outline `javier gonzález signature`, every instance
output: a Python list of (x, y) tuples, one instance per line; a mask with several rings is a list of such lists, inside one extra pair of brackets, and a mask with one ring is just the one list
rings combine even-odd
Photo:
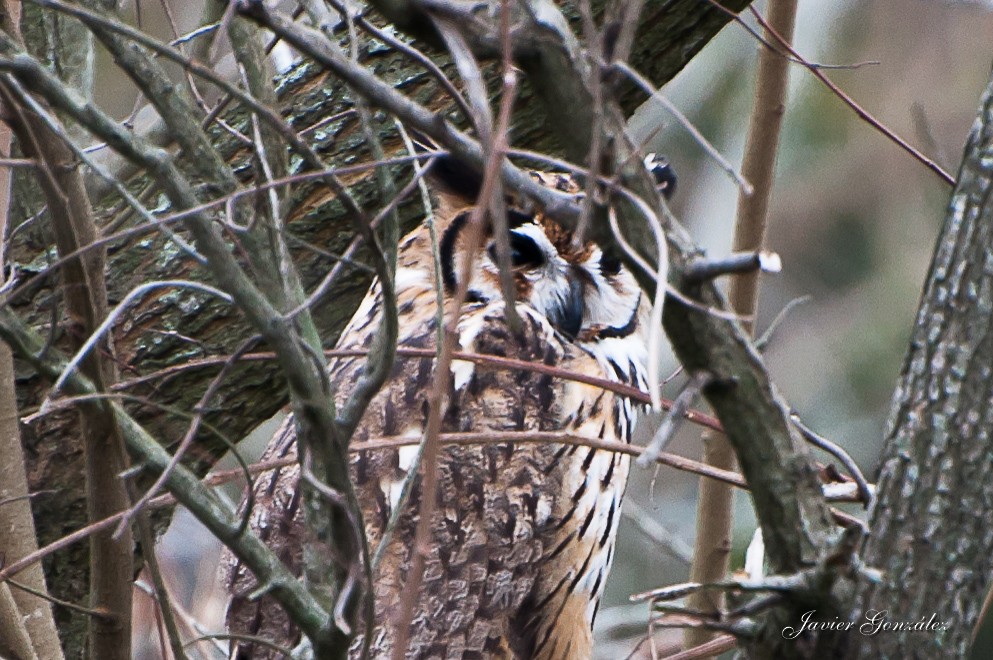
[(931, 614), (929, 618), (924, 618), (914, 621), (902, 621), (890, 619), (887, 611), (869, 610), (865, 612), (863, 622), (844, 620), (836, 617), (831, 620), (816, 620), (816, 610), (811, 610), (800, 616), (800, 625), (783, 627), (782, 636), (787, 639), (795, 639), (805, 632), (830, 631), (850, 631), (854, 630), (865, 636), (871, 636), (880, 632), (893, 631), (945, 631), (948, 627), (948, 623), (938, 620), (937, 614)]

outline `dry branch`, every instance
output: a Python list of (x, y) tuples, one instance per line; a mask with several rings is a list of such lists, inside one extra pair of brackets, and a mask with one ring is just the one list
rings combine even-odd
[[(97, 240), (97, 232), (91, 208), (87, 201), (81, 172), (74, 164), (75, 155), (67, 143), (70, 139), (42, 108), (33, 108), (21, 98), (19, 87), (7, 76), (0, 84), (3, 103), (10, 111), (9, 124), (17, 135), (21, 149), (40, 163), (42, 172), (38, 182), (51, 213), (51, 225), (58, 254), (76, 253)], [(131, 581), (134, 551), (132, 534), (129, 529), (116, 537), (107, 533), (93, 536), (90, 543), (90, 603), (104, 615), (89, 618), (89, 652), (96, 657), (124, 660), (130, 658)], [(99, 520), (127, 506), (129, 499), (126, 487), (118, 476), (129, 464), (114, 422), (94, 406), (84, 405), (80, 407), (80, 434), (84, 441), (85, 482), (88, 519)], [(89, 250), (66, 262), (61, 274), (71, 343), (79, 346), (94, 332), (107, 312), (108, 305), (105, 278), (105, 254), (103, 250)], [(100, 392), (116, 379), (116, 368), (106, 356), (113, 354), (113, 346), (103, 342), (99, 351), (88, 355), (80, 365), (81, 371)]]
[[(765, 44), (759, 47), (755, 91), (741, 173), (755, 186), (749, 195), (744, 189), (740, 193), (732, 249), (736, 251), (759, 251), (764, 248), (769, 204), (772, 192), (781, 125), (786, 106), (786, 93), (789, 76), (789, 63), (778, 50)], [(696, 512), (697, 528), (690, 579), (697, 582), (712, 582), (723, 578), (729, 569), (734, 494), (730, 488), (718, 483), (701, 482)], [(757, 312), (759, 272), (741, 273), (730, 282), (729, 302), (737, 313), (752, 319)], [(703, 462), (721, 469), (733, 470), (736, 461), (732, 447), (722, 434), (706, 432), (702, 435), (704, 450)], [(769, 23), (786, 42), (791, 42), (796, 12), (796, 0), (771, 0), (768, 5)], [(700, 593), (690, 596), (686, 605), (703, 611), (718, 612), (723, 606), (722, 594)], [(684, 647), (689, 648), (703, 644), (714, 638), (710, 632), (702, 629), (688, 629), (684, 636)], [(743, 327), (754, 335), (753, 321), (743, 321)]]
[[(92, 106), (76, 105), (59, 85), (29, 59), (18, 54), (7, 62), (26, 85), (43, 95), (97, 135), (147, 167), (153, 177), (132, 184), (140, 220), (143, 205), (164, 189), (171, 200), (173, 211), (191, 210), (183, 221), (197, 236), (199, 255), (216, 263), (226, 260), (215, 235), (209, 237), (198, 195), (211, 188), (191, 190), (184, 178), (199, 167), (216, 191), (231, 183), (216, 154), (229, 166), (244, 168), (247, 158), (236, 137), (211, 127), (209, 145), (189, 119), (196, 116), (195, 107), (170, 92), (145, 51), (121, 49), (122, 40), (135, 38), (103, 18), (89, 18), (89, 26), (107, 43), (164, 114), (174, 136), (184, 142), (184, 152), (177, 157), (155, 149), (116, 128)], [(119, 363), (142, 374), (185, 358), (192, 349), (227, 354), (252, 333), (225, 308), (198, 297), (163, 296), (141, 306), (134, 318), (114, 330)], [(339, 82), (306, 65), (293, 70), (280, 82), (280, 94), (290, 102), (289, 117), (294, 130), (279, 133), (300, 153), (295, 131), (337, 116), (338, 120), (308, 136), (319, 159), (303, 156), (311, 168), (355, 150), (367, 137), (354, 130), (353, 118), (342, 111), (348, 100)], [(688, 0), (647, 4), (642, 35), (654, 35), (658, 41), (635, 39), (633, 60), (657, 85), (675, 73), (728, 19), (720, 12)], [(140, 282), (204, 276), (187, 251), (177, 250), (162, 236), (141, 245), (117, 243), (110, 264), (109, 298), (116, 301)], [(342, 252), (350, 237), (343, 229), (351, 211), (343, 194), (333, 201), (317, 185), (296, 187), (287, 226), (291, 242), (329, 244), (329, 252)], [(224, 388), (208, 420), (236, 435), (271, 413), (282, 401), (270, 393), (280, 385), (273, 366), (240, 372)], [(404, 92), (436, 113), (447, 113), (456, 105), (436, 93), (437, 85), (408, 60), (408, 54), (379, 47), (363, 49), (360, 64), (396, 72), (387, 85), (403, 86)], [(58, 311), (48, 298), (52, 271), (24, 270), (28, 283), (19, 290), (18, 310), (37, 327), (50, 327), (54, 339), (60, 342)], [(325, 342), (332, 341), (365, 289), (368, 274), (358, 271), (344, 274), (331, 288), (338, 304), (316, 309), (316, 322)], [(156, 393), (158, 405), (189, 408), (207, 385), (199, 373), (172, 381)], [(71, 437), (66, 420), (53, 417), (34, 429), (27, 442), (42, 457)], [(59, 501), (46, 503), (47, 507), (64, 507), (40, 518), (43, 539), (56, 538), (66, 520), (79, 520), (67, 511), (82, 501), (82, 492), (67, 491)], [(515, 117), (516, 135), (537, 148), (549, 143), (539, 138), (542, 112), (525, 96)], [(272, 116), (242, 95), (223, 118), (226, 125), (251, 135), (255, 113), (262, 125)], [(292, 254), (301, 271), (304, 288), (320, 280), (329, 263), (325, 257), (300, 250)], [(295, 355), (294, 374), (306, 373), (307, 357), (286, 344), (280, 327), (264, 333), (283, 356)], [(181, 437), (186, 421), (173, 421), (140, 406), (133, 411), (146, 421), (157, 420), (165, 438)], [(227, 286), (233, 286), (241, 303), (260, 299), (238, 279), (231, 260), (220, 270)], [(350, 182), (362, 207), (372, 205), (376, 195), (371, 177), (360, 176)], [(111, 200), (103, 209), (102, 228), (128, 224), (133, 211), (115, 209)], [(207, 435), (198, 446), (200, 472), (222, 451), (222, 445)], [(70, 463), (65, 474), (53, 473), (54, 463), (43, 463), (34, 480), (72, 484)], [(39, 255), (31, 241), (19, 241), (13, 255), (24, 265)], [(45, 385), (39, 378), (24, 388), (22, 406), (36, 402)], [(254, 319), (277, 317), (272, 306), (255, 306)], [(72, 593), (73, 580), (63, 580), (65, 600), (81, 600), (81, 593)], [(387, 135), (383, 143), (388, 153), (396, 149), (396, 140)], [(62, 265), (86, 256), (71, 249)], [(408, 227), (415, 212), (400, 207)], [(637, 95), (623, 92), (629, 110)], [(52, 2), (49, 9), (71, 11), (67, 6)], [(299, 391), (315, 383), (293, 383)], [(272, 153), (258, 160), (272, 161)], [(310, 353), (315, 355), (313, 335)]]

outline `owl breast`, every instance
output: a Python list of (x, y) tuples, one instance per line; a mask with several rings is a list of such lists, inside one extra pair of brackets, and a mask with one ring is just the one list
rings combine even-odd
[[(475, 434), (481, 442), (444, 445), (435, 466), (438, 481), (436, 511), (430, 522), (431, 548), (412, 620), (399, 622), (401, 597), (406, 583), (422, 495), (417, 446), (425, 432), (429, 396), (436, 383), (438, 291), (452, 295), (454, 267), (435, 273), (430, 234), (422, 227), (401, 241), (396, 282), (401, 348), (432, 349), (422, 357), (398, 357), (387, 382), (369, 405), (352, 440), (351, 470), (370, 548), (380, 558), (373, 576), (374, 616), (354, 643), (352, 655), (358, 658), (368, 630), (371, 658), (389, 658), (400, 626), (409, 623), (408, 658), (586, 659), (592, 656), (592, 626), (614, 555), (614, 543), (629, 467), (628, 456), (571, 442), (491, 442), (487, 433), (557, 432), (594, 440), (631, 441), (637, 411), (632, 401), (604, 389), (530, 369), (510, 369), (457, 359), (452, 362), (450, 385), (445, 394), (443, 431)], [(521, 325), (511, 329), (504, 299), (480, 277), (471, 280), (474, 291), (457, 322), (458, 350), (527, 362), (645, 388), (647, 351), (637, 329), (641, 298), (621, 272), (602, 264), (598, 249), (587, 246), (563, 257), (554, 245), (567, 245), (560, 234), (543, 239), (544, 224), (535, 222), (519, 233), (534, 244), (517, 244), (527, 260), (515, 265), (515, 278), (529, 277), (532, 285), (514, 305)], [(285, 559), (299, 571), (299, 547), (308, 536), (296, 498), (298, 469), (291, 466), (257, 481), (252, 523), (259, 533), (278, 536)], [(232, 631), (264, 636), (291, 648), (300, 635), (267, 597), (251, 603), (244, 596), (255, 586), (251, 575), (231, 560), (228, 579), (235, 594), (228, 616)], [(368, 349), (383, 312), (380, 288), (374, 285), (339, 340), (340, 349)], [(339, 404), (346, 401), (366, 362), (361, 356), (335, 360), (328, 366)], [(295, 438), (291, 419), (271, 442), (264, 459), (295, 456)], [(575, 305), (588, 309), (600, 286), (612, 287), (594, 324), (576, 320)], [(410, 446), (373, 448), (372, 440), (397, 436), (410, 439)], [(262, 647), (246, 647), (244, 658), (277, 657)], [(541, 308), (548, 299), (568, 310), (557, 316)], [(466, 247), (455, 238), (448, 249), (453, 258)], [(624, 310), (615, 319), (602, 310)]]
[[(592, 654), (592, 626), (613, 558), (617, 526), (629, 469), (629, 457), (584, 445), (546, 442), (446, 447), (438, 466), (440, 482), (434, 540), (437, 555), (428, 559), (422, 598), (428, 617), (414, 619), (409, 657), (492, 657), (499, 648), (512, 658), (587, 658)], [(462, 432), (557, 431), (593, 439), (630, 441), (637, 412), (631, 400), (590, 385), (526, 371), (496, 370), (457, 359), (452, 365), (452, 387), (445, 419), (445, 430)], [(467, 305), (458, 325), (459, 350), (532, 362), (645, 388), (646, 347), (637, 334), (586, 342), (570, 342), (529, 305), (518, 303), (517, 310), (526, 327), (519, 335), (509, 330), (502, 298)], [(360, 453), (354, 465), (370, 541), (377, 544), (398, 500), (417, 450)], [(376, 403), (382, 411), (361, 433), (405, 434), (420, 439), (434, 361), (422, 360), (416, 368), (407, 361)], [(402, 272), (407, 287), (400, 292), (401, 328), (417, 329), (406, 333), (401, 343), (413, 347), (434, 347), (436, 289), (432, 272)], [(377, 621), (391, 620), (416, 527), (412, 517), (400, 521), (377, 579)], [(395, 632), (386, 624), (376, 639), (376, 647), (388, 650)], [(353, 341), (362, 342), (359, 326)]]

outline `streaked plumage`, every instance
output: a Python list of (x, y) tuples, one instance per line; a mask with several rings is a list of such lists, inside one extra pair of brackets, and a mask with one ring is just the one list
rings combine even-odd
[[(613, 556), (614, 542), (630, 459), (582, 446), (549, 443), (445, 446), (439, 461), (438, 511), (432, 523), (433, 553), (427, 563), (417, 611), (411, 625), (409, 658), (590, 658), (592, 651), (592, 625)], [(517, 311), (524, 325), (519, 335), (508, 327), (492, 235), (478, 251), (458, 329), (461, 350), (536, 362), (646, 388), (646, 347), (641, 333), (646, 306), (633, 277), (592, 243), (576, 245), (571, 234), (542, 216), (511, 209), (508, 215)], [(443, 431), (566, 431), (592, 438), (630, 440), (636, 416), (633, 402), (598, 388), (527, 371), (498, 370), (456, 360), (444, 420)], [(352, 443), (383, 436), (422, 437), (434, 367), (433, 358), (398, 358), (390, 379), (370, 405)], [(436, 279), (429, 232), (422, 226), (401, 241), (396, 279), (402, 348), (436, 348)], [(412, 447), (354, 451), (351, 465), (370, 546), (376, 549), (418, 451)], [(375, 576), (376, 623), (371, 644), (373, 658), (388, 658), (415, 531), (420, 489), (416, 486)], [(303, 528), (295, 498), (297, 473), (294, 467), (258, 479), (252, 526), (275, 543), (285, 558), (298, 567)], [(229, 579), (235, 596), (228, 619), (233, 632), (263, 635), (291, 647), (298, 637), (274, 603), (249, 603), (243, 598), (255, 585), (249, 573), (231, 562)], [(438, 194), (437, 220), (445, 295), (453, 295), (466, 250), (472, 199), (453, 196), (450, 190)], [(375, 284), (341, 336), (339, 348), (368, 348), (383, 306)], [(343, 358), (328, 365), (341, 402), (347, 398), (365, 358)], [(295, 451), (291, 419), (271, 441), (263, 460), (292, 455)], [(574, 184), (567, 176), (534, 174), (544, 184), (575, 191)], [(670, 193), (675, 180), (666, 166), (658, 166), (659, 182)], [(256, 647), (243, 657), (278, 657)]]

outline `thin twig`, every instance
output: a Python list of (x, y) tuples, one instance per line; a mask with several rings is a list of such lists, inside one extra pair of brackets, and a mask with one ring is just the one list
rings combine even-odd
[[(237, 363), (240, 356), (256, 343), (253, 337), (241, 345), (226, 361), (219, 372), (211, 381), (203, 395), (193, 408), (193, 417), (183, 438), (174, 452), (170, 463), (143, 496), (139, 499), (125, 512), (115, 534), (119, 534), (124, 527), (130, 523), (131, 518), (145, 507), (158, 493), (167, 481), (172, 470), (179, 464), (188, 448), (196, 437), (203, 421), (204, 412), (208, 409), (209, 402), (214, 396), (226, 377)], [(254, 501), (254, 494), (249, 474), (245, 473), (248, 480), (247, 498), (242, 519), (242, 530), (248, 525)]]
[(774, 337), (776, 332), (783, 322), (795, 308), (810, 301), (811, 297), (807, 295), (797, 297), (792, 299), (782, 308), (763, 333), (754, 343), (756, 350), (761, 353), (766, 349)]
[(775, 575), (767, 576), (760, 580), (748, 580), (726, 579), (708, 583), (688, 582), (653, 589), (633, 594), (629, 598), (629, 602), (637, 602), (648, 601), (655, 602), (670, 601), (683, 598), (693, 593), (704, 591), (733, 591), (747, 593), (757, 593), (770, 592), (791, 594), (809, 588), (811, 576), (816, 569), (810, 569), (789, 576)]
[(294, 658), (292, 650), (275, 643), (270, 639), (263, 636), (229, 633), (211, 633), (198, 636), (185, 643), (188, 646), (201, 641), (214, 639), (219, 640), (244, 641), (249, 643), (254, 646), (260, 646), (274, 651), (281, 654), (284, 658)]
[(693, 373), (681, 392), (673, 402), (669, 412), (659, 426), (651, 441), (636, 462), (638, 466), (644, 468), (656, 462), (656, 458), (666, 447), (676, 432), (690, 407), (707, 384), (713, 380), (713, 375), (708, 372), (700, 371)]
[(103, 321), (86, 340), (66, 366), (59, 377), (53, 385), (41, 407), (43, 411), (47, 408), (52, 396), (64, 387), (67, 380), (78, 367), (82, 361), (99, 342), (103, 336), (116, 322), (119, 317), (129, 306), (132, 302), (149, 292), (161, 288), (188, 288), (205, 292), (216, 296), (229, 303), (233, 299), (226, 293), (207, 284), (186, 280), (168, 280), (145, 283), (136, 287), (129, 292), (119, 304), (114, 307)]
[[(443, 404), (447, 395), (450, 381), (452, 355), (458, 343), (458, 323), (468, 292), (474, 254), (483, 241), (484, 209), (489, 205), (477, 204), (471, 214), (467, 233), (469, 249), (461, 266), (458, 286), (451, 302), (451, 310), (436, 360), (435, 383), (428, 396), (429, 408), (422, 461), (422, 483), (417, 525), (406, 582), (403, 589), (397, 621), (397, 633), (391, 656), (394, 660), (404, 660), (409, 642), (410, 628), (414, 615), (427, 557), (431, 550), (430, 543), (438, 482), (437, 471), (440, 447), (438, 439), (443, 421)], [(484, 202), (490, 199), (496, 190), (497, 179), (500, 175), (500, 162), (505, 161), (512, 97), (505, 93), (501, 100), (491, 148), (485, 168), (479, 199)], [(505, 3), (502, 11), (509, 11)]]
[[(484, 367), (525, 371), (538, 373), (598, 387), (642, 403), (651, 404), (650, 394), (630, 385), (558, 367), (500, 356), (455, 351), (451, 359), (471, 362)], [(175, 365), (150, 374), (116, 384), (114, 390), (128, 389), (156, 379), (173, 377), (193, 369), (210, 368), (224, 364), (228, 359), (221, 356), (194, 360), (182, 365)], [(685, 414), (687, 421), (716, 430), (723, 430), (719, 420), (698, 410), (689, 409)], [(435, 350), (399, 347), (396, 356), (407, 358), (431, 358), (437, 355)], [(360, 357), (368, 355), (368, 349), (336, 349), (324, 351), (326, 358)], [(241, 361), (263, 361), (276, 359), (276, 355), (270, 352), (247, 353), (241, 357)], [(660, 403), (662, 409), (671, 409), (673, 402), (663, 398)]]
[[(369, 225), (356, 217), (356, 230), (362, 235), (376, 272), (382, 311), (379, 323), (372, 337), (369, 356), (348, 399), (339, 411), (335, 422), (339, 438), (347, 444), (371, 401), (387, 380), (395, 358), (399, 331), (398, 312), (395, 279), (400, 231), (400, 222), (396, 206), (414, 190), (409, 183), (400, 194), (385, 167), (376, 167), (375, 174), (382, 198), (390, 201), (377, 217), (384, 219), (382, 243)], [(372, 118), (365, 100), (356, 94), (356, 108), (366, 140), (375, 162), (380, 163), (386, 160), (380, 139), (372, 126)], [(357, 40), (350, 11), (345, 14), (352, 39), (351, 59), (358, 63)]]
[[(20, 84), (15, 79), (8, 82), (24, 104), (32, 109), (54, 134), (58, 135), (75, 156), (111, 188), (120, 195), (126, 205), (152, 227), (158, 227), (172, 242), (195, 261), (201, 264), (205, 263), (204, 259), (192, 246), (165, 224), (158, 225), (153, 214), (147, 209), (140, 199), (136, 198), (120, 180), (109, 172), (99, 163), (88, 156), (64, 130), (58, 120), (29, 94), (25, 92)], [(91, 250), (103, 246), (106, 241), (99, 239), (82, 247), (83, 250)], [(82, 252), (76, 250), (64, 256), (60, 254), (56, 263), (60, 264)]]
[[(100, 12), (77, 10), (74, 14), (114, 56), (115, 63), (131, 80), (154, 107), (163, 121), (172, 139), (179, 145), (193, 170), (206, 181), (212, 183), (222, 191), (232, 191), (238, 186), (234, 175), (198, 124), (198, 119), (203, 116), (182, 92), (183, 88), (174, 84), (159, 61), (152, 58), (148, 50), (134, 47), (135, 42), (139, 37), (147, 41), (147, 37), (124, 36), (121, 30), (107, 24), (118, 22), (103, 16)], [(46, 0), (37, 0), (44, 7), (57, 8)], [(131, 31), (143, 35), (139, 28)], [(59, 11), (68, 11), (63, 7), (58, 7)]]
[(859, 495), (866, 510), (871, 506), (874, 496), (873, 490), (852, 457), (841, 447), (821, 436), (804, 424), (797, 413), (793, 412), (790, 417), (794, 424), (808, 442), (839, 460), (857, 484)]
[(622, 516), (634, 523), (638, 530), (642, 533), (657, 546), (661, 548), (686, 565), (690, 565), (692, 561), (692, 548), (681, 537), (677, 532), (664, 526), (648, 511), (629, 498), (624, 504), (622, 511)]
[(677, 653), (662, 657), (662, 660), (696, 660), (700, 658), (710, 658), (718, 656), (737, 647), (738, 643), (737, 638), (732, 635), (721, 635), (709, 641)]
[(112, 614), (104, 609), (90, 608), (57, 598), (45, 591), (35, 589), (27, 585), (6, 577), (3, 581), (13, 587), (56, 605), (92, 617), (109, 621), (113, 620)]
[[(413, 161), (415, 175), (420, 191), (425, 214), (425, 223), (429, 232), (433, 260), (436, 303), (437, 344), (440, 348), (443, 342), (444, 322), (444, 292), (441, 262), (433, 208), (427, 186), (422, 177), (433, 161), (429, 161), (426, 167), (422, 167), (418, 161)], [(378, 572), (378, 568), (383, 558), (404, 513), (418, 477), (427, 436), (423, 436), (418, 444), (416, 453), (407, 469), (407, 473), (402, 484), (399, 497), (382, 532), (379, 543), (370, 562), (370, 573), (374, 579)], [(415, 146), (401, 123), (397, 120), (396, 124), (409, 154), (415, 152)]]
[(27, 167), (34, 168), (39, 166), (38, 162), (34, 159), (18, 158), (0, 158), (0, 167), (11, 167), (9, 168)]
[[(857, 115), (920, 163), (933, 172), (946, 183), (951, 186), (955, 186), (955, 179), (932, 160), (927, 157), (882, 123), (844, 92), (823, 73), (819, 67), (803, 58), (787, 41), (769, 26), (767, 22), (753, 7), (748, 7), (753, 15), (766, 31), (784, 48), (844, 103), (852, 109)], [(725, 12), (729, 11), (714, 0), (706, 0), (711, 4)]]
[[(463, 96), (451, 81), (433, 60), (417, 49), (385, 32), (363, 17), (355, 17), (355, 22), (363, 29), (394, 49), (416, 61), (432, 74), (458, 107), (466, 121), (471, 121), (472, 113)], [(328, 0), (332, 5), (339, 6), (337, 0)], [(343, 6), (340, 6), (338, 11), (343, 11)]]
[(719, 152), (680, 111), (643, 76), (623, 61), (618, 61), (611, 64), (613, 68), (623, 73), (639, 86), (648, 96), (662, 104), (676, 119), (713, 160), (718, 164), (720, 168), (730, 176), (746, 195), (750, 195), (753, 189), (752, 184), (742, 176), (730, 162), (722, 156)]
[[(152, 219), (152, 224), (130, 228), (116, 233), (106, 235), (95, 241), (51, 262), (47, 268), (31, 279), (32, 286), (41, 277), (49, 274), (69, 260), (115, 242), (139, 237), (158, 230), (161, 225), (187, 221), (201, 214), (232, 204), (249, 195), (254, 196), (265, 190), (316, 180), (322, 180), (332, 174), (343, 177), (362, 172), (384, 164), (402, 164), (417, 160), (428, 160), (432, 155), (417, 154), (392, 158), (384, 163), (362, 163), (348, 166), (323, 168), (318, 171), (300, 173), (261, 183), (250, 189), (242, 189), (206, 202), (196, 204), (184, 209), (173, 211), (166, 215)], [(25, 291), (29, 283), (25, 283), (5, 292), (9, 301), (15, 299)], [(368, 267), (349, 261), (348, 255), (353, 253), (347, 253), (339, 259), (347, 264), (360, 268)], [(376, 225), (375, 218), (370, 223)]]

